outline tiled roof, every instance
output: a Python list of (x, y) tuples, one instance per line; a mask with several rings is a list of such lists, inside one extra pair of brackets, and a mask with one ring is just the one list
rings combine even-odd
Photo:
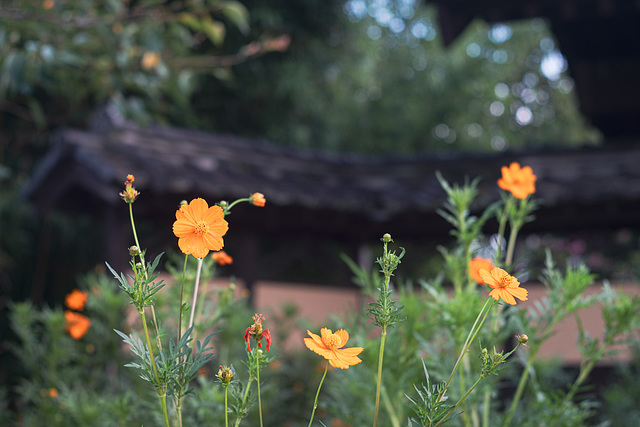
[[(616, 203), (640, 200), (640, 148), (634, 145), (627, 146), (617, 145), (586, 149), (489, 155), (470, 155), (438, 156), (428, 155), (377, 157), (348, 154), (331, 154), (279, 146), (263, 141), (162, 126), (141, 127), (130, 123), (122, 122), (108, 131), (99, 132), (70, 129), (61, 130), (49, 155), (25, 192), (37, 203), (39, 198), (51, 196), (51, 192), (43, 190), (55, 175), (60, 185), (63, 181), (58, 177), (72, 166), (85, 168), (95, 181), (91, 185), (91, 192), (108, 203), (116, 202), (125, 177), (129, 173), (135, 174), (137, 187), (153, 193), (185, 198), (191, 195), (201, 195), (212, 200), (246, 197), (255, 191), (264, 192), (270, 205), (359, 214), (373, 222), (392, 221), (407, 213), (432, 213), (443, 204), (444, 194), (436, 178), (436, 171), (440, 171), (449, 182), (461, 183), (467, 178), (482, 177), (478, 205), (485, 205), (499, 197), (496, 182), (500, 175), (500, 167), (514, 161), (531, 166), (537, 176), (537, 195), (548, 208), (576, 204), (586, 205)], [(70, 178), (69, 183), (80, 184)]]

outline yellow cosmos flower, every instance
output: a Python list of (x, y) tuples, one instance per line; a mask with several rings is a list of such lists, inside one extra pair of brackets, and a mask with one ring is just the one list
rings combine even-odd
[(304, 339), (305, 345), (312, 351), (322, 356), (329, 361), (330, 365), (336, 368), (347, 369), (351, 366), (359, 363), (363, 361), (356, 356), (363, 351), (362, 347), (343, 348), (346, 344), (349, 338), (348, 332), (342, 329), (332, 333), (331, 329), (321, 328), (321, 336), (316, 335), (307, 330), (310, 337)]
[(494, 267), (490, 272), (485, 269), (481, 269), (479, 273), (485, 283), (494, 289), (488, 294), (496, 300), (501, 299), (505, 302), (511, 305), (516, 305), (515, 297), (523, 301), (528, 300), (528, 292), (525, 288), (520, 288), (520, 283), (516, 278), (510, 275), (504, 270), (498, 267)]
[(222, 249), (224, 242), (222, 238), (228, 229), (228, 224), (224, 217), (223, 209), (219, 206), (215, 206), (209, 207), (206, 201), (200, 198), (196, 198), (188, 204), (182, 205), (176, 213), (176, 220), (173, 225), (173, 233), (179, 238), (178, 245), (181, 251), (186, 254), (190, 254), (197, 258), (203, 259), (211, 251), (216, 251)]

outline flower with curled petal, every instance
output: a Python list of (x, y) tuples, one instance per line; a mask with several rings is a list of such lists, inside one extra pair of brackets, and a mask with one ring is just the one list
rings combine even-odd
[(504, 270), (498, 267), (494, 267), (491, 271), (482, 268), (479, 273), (485, 283), (494, 289), (488, 294), (496, 300), (501, 299), (511, 305), (516, 305), (515, 297), (523, 301), (528, 300), (528, 292), (525, 288), (520, 288), (520, 283), (516, 278), (510, 275)]
[(364, 349), (361, 347), (343, 348), (349, 339), (349, 335), (347, 331), (341, 329), (333, 333), (329, 328), (322, 328), (320, 336), (314, 334), (307, 330), (308, 333), (311, 338), (304, 338), (305, 345), (312, 351), (322, 356), (329, 361), (330, 365), (336, 368), (346, 369), (363, 361), (357, 357)]

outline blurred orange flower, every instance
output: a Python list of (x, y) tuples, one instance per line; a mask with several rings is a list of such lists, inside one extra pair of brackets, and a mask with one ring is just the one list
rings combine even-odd
[(67, 294), (65, 298), (65, 304), (68, 308), (73, 310), (80, 311), (84, 309), (88, 296), (86, 292), (81, 291), (75, 288), (71, 293)]
[(334, 333), (328, 328), (321, 328), (321, 337), (306, 330), (311, 338), (304, 338), (305, 345), (312, 351), (322, 356), (329, 361), (330, 366), (342, 369), (346, 369), (363, 361), (356, 356), (363, 351), (363, 347), (342, 348), (347, 342), (349, 338), (348, 332), (344, 330), (339, 330)]
[(523, 301), (528, 300), (528, 292), (525, 288), (520, 288), (520, 283), (516, 278), (510, 275), (504, 270), (498, 267), (494, 267), (491, 271), (482, 268), (479, 273), (485, 283), (494, 289), (488, 294), (496, 300), (500, 299), (511, 305), (516, 305), (515, 297)]
[(69, 310), (65, 311), (66, 330), (71, 336), (71, 337), (77, 340), (81, 339), (87, 332), (89, 328), (91, 323), (90, 319), (83, 315)]
[(212, 254), (212, 257), (215, 262), (222, 266), (232, 264), (234, 259), (230, 256), (224, 251), (217, 251)]
[(206, 201), (200, 198), (196, 198), (188, 204), (184, 204), (176, 212), (176, 220), (173, 225), (173, 232), (179, 238), (178, 245), (181, 251), (186, 254), (190, 254), (197, 258), (205, 258), (210, 251), (216, 251), (222, 249), (224, 242), (222, 237), (228, 230), (228, 224), (224, 217), (223, 209), (219, 206), (215, 206), (209, 207)]
[(493, 268), (493, 264), (491, 260), (479, 257), (475, 257), (470, 261), (469, 268), (469, 273), (472, 280), (480, 284), (486, 284), (482, 278), (479, 273), (479, 270), (482, 269), (489, 271)]
[(535, 182), (537, 178), (533, 173), (531, 167), (527, 166), (521, 169), (519, 162), (512, 162), (509, 167), (503, 166), (501, 170), (502, 172), (502, 177), (498, 180), (498, 184), (501, 189), (512, 192), (513, 196), (519, 199), (524, 199), (529, 195), (535, 193)]
[(147, 70), (152, 69), (158, 66), (162, 62), (161, 55), (157, 52), (145, 52), (142, 57), (141, 61), (141, 65), (143, 69)]
[(256, 192), (250, 196), (250, 203), (256, 206), (260, 207), (264, 207), (266, 203), (266, 201), (265, 196), (261, 193)]

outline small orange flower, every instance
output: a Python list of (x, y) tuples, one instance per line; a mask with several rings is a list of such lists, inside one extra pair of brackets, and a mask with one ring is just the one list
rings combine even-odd
[(48, 391), (49, 396), (52, 398), (56, 398), (59, 394), (58, 390), (54, 388), (50, 388)]
[(65, 298), (65, 305), (70, 309), (78, 311), (82, 311), (84, 309), (88, 296), (86, 292), (81, 291), (75, 288), (71, 293), (67, 294)]
[(141, 61), (141, 65), (143, 69), (148, 70), (155, 68), (160, 64), (162, 60), (161, 55), (157, 52), (145, 52), (142, 57)]
[(329, 361), (330, 365), (336, 368), (346, 369), (363, 361), (356, 356), (363, 351), (363, 347), (342, 348), (347, 342), (349, 338), (348, 332), (344, 330), (339, 330), (334, 333), (329, 328), (321, 328), (321, 337), (306, 330), (311, 338), (304, 338), (305, 345), (312, 351), (322, 356)]
[(516, 305), (515, 297), (523, 301), (528, 300), (528, 292), (525, 288), (520, 288), (520, 283), (516, 278), (510, 275), (504, 270), (495, 266), (490, 272), (485, 269), (481, 269), (479, 273), (485, 283), (494, 289), (488, 294), (496, 300), (500, 299), (511, 305)]
[(217, 251), (212, 254), (212, 257), (216, 263), (217, 263), (221, 266), (228, 265), (233, 263), (233, 258), (230, 256), (224, 251)]
[(263, 194), (261, 193), (256, 192), (250, 196), (250, 203), (256, 206), (260, 207), (264, 207), (266, 202), (266, 200)]
[(186, 254), (190, 254), (197, 258), (203, 259), (211, 251), (216, 251), (222, 249), (224, 242), (222, 237), (228, 230), (228, 224), (224, 217), (223, 209), (219, 206), (213, 206), (209, 207), (206, 201), (200, 198), (196, 198), (188, 204), (181, 205), (180, 209), (176, 211), (176, 220), (173, 225), (173, 232), (179, 238), (178, 245), (181, 251)]
[(512, 162), (509, 167), (503, 166), (501, 169), (502, 173), (502, 177), (498, 180), (498, 184), (501, 189), (512, 192), (513, 196), (519, 199), (524, 199), (529, 195), (535, 193), (535, 182), (537, 178), (533, 173), (531, 167), (527, 166), (521, 169), (519, 162)]
[(125, 190), (119, 194), (120, 196), (125, 202), (130, 204), (134, 202), (135, 200), (140, 194), (134, 187), (133, 189), (133, 183), (135, 179), (132, 174), (128, 174), (127, 179), (124, 184), (125, 184)]
[(91, 323), (90, 319), (83, 315), (82, 314), (67, 310), (65, 311), (66, 329), (67, 333), (70, 333), (71, 337), (77, 340), (81, 339), (87, 332), (89, 328)]
[(489, 271), (493, 268), (493, 264), (491, 260), (479, 257), (475, 257), (470, 261), (469, 268), (469, 272), (471, 279), (479, 284), (486, 284), (482, 278), (479, 273), (479, 269), (484, 269)]

